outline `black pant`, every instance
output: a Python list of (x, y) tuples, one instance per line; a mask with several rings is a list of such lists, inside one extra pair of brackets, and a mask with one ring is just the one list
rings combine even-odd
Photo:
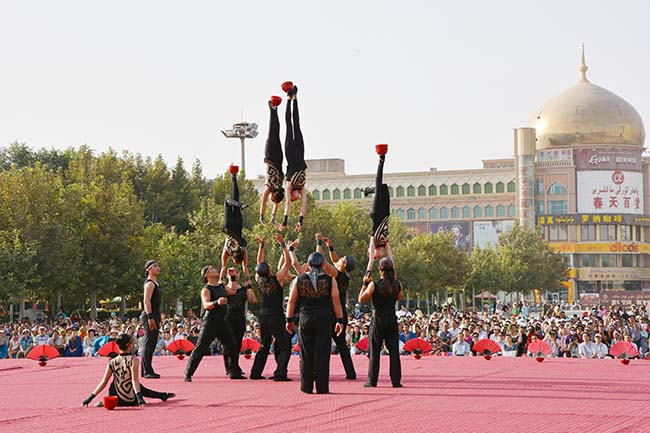
[(373, 235), (384, 219), (390, 215), (390, 199), (389, 190), (387, 184), (383, 183), (384, 154), (380, 158), (377, 170), (375, 186), (375, 193), (371, 213), (371, 217), (373, 221)]
[(235, 238), (241, 247), (245, 247), (248, 243), (242, 238), (243, 222), (243, 217), (239, 201), (240, 199), (237, 178), (237, 174), (232, 174), (233, 192), (232, 201), (237, 202), (236, 206), (232, 204), (226, 199), (224, 203), (224, 225), (223, 232)]
[(399, 355), (399, 339), (397, 319), (394, 315), (375, 315), (372, 320), (370, 328), (369, 343), (369, 353), (370, 357), (369, 361), (368, 378), (368, 382), (373, 385), (377, 385), (380, 367), (380, 360), (382, 344), (385, 340), (390, 358), (390, 374), (392, 385), (399, 385), (401, 382), (401, 363)]
[(283, 161), (283, 157), (282, 145), (280, 139), (280, 128), (277, 110), (270, 108), (270, 115), (269, 132), (267, 140), (265, 144), (265, 161), (271, 161), (277, 168), (281, 170)]
[(304, 142), (300, 127), (299, 118), (298, 102), (295, 98), (293, 101), (293, 117), (291, 110), (291, 101), (288, 101), (285, 113), (286, 130), (285, 147), (285, 154), (287, 161), (287, 169), (286, 178), (290, 179), (295, 172), (308, 168), (304, 159)]
[(329, 375), (331, 342), (331, 309), (323, 312), (301, 312), (299, 334), (300, 356), (301, 391), (312, 394), (313, 390), (314, 382), (316, 383), (316, 390), (318, 394), (329, 393)]
[(223, 317), (219, 317), (211, 319), (204, 320), (198, 339), (198, 343), (191, 355), (185, 373), (186, 377), (191, 377), (196, 370), (201, 360), (205, 354), (209, 353), (209, 347), (214, 339), (218, 338), (224, 349), (224, 356), (230, 356), (231, 368), (230, 376), (242, 374), (238, 361), (238, 356), (233, 356), (236, 352), (235, 342), (231, 331)]
[(285, 328), (285, 319), (283, 315), (260, 315), (260, 323), (262, 346), (256, 354), (251, 373), (251, 377), (258, 377), (262, 375), (266, 363), (273, 337), (275, 338), (274, 349), (274, 355), (277, 366), (273, 376), (276, 378), (287, 378), (287, 369), (290, 358), (291, 350), (291, 338)]
[(141, 322), (144, 328), (143, 346), (144, 344), (143, 354), (141, 360), (141, 371), (143, 376), (147, 374), (155, 374), (152, 364), (152, 360), (159, 336), (159, 328), (160, 318), (154, 318), (156, 325), (153, 331), (149, 328), (147, 316), (144, 313), (141, 317)]
[[(140, 389), (143, 396), (144, 397), (160, 399), (164, 399), (168, 394), (155, 391), (147, 388), (140, 383)], [(112, 382), (109, 388), (109, 396), (118, 396), (118, 406), (137, 406), (137, 400), (131, 401), (132, 402), (121, 400), (117, 393), (114, 382)]]
[(235, 353), (231, 354), (227, 353), (227, 350), (224, 346), (224, 363), (227, 375), (229, 375), (231, 371), (231, 361), (235, 356), (238, 360), (241, 351), (242, 341), (246, 328), (246, 322), (245, 313), (243, 312), (228, 313), (226, 316), (226, 321), (231, 331), (234, 338), (235, 348)]
[(346, 373), (346, 377), (350, 379), (356, 379), (356, 374), (351, 357), (350, 349), (347, 344), (346, 338), (347, 320), (347, 314), (344, 309), (344, 317), (343, 330), (340, 335), (337, 336), (335, 331), (336, 319), (333, 317), (332, 332), (332, 338), (335, 343)]

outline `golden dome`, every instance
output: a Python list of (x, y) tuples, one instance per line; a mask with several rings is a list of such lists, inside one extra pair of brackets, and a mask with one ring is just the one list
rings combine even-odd
[(587, 67), (584, 63), (584, 48), (582, 52), (581, 77), (579, 82), (547, 101), (536, 113), (530, 123), (536, 130), (537, 138), (537, 149), (544, 149), (584, 144), (595, 145), (601, 144), (608, 145), (627, 145), (644, 146), (645, 134), (643, 122), (638, 112), (625, 100), (613, 93), (588, 81), (586, 77)]

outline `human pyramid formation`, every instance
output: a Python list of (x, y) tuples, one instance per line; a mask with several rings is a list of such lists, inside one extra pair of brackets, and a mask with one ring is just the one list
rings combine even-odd
[[(331, 240), (320, 233), (316, 234), (316, 250), (309, 255), (307, 263), (302, 265), (294, 252), (300, 240), (286, 241), (281, 233), (288, 228), (291, 202), (301, 200), (300, 214), (295, 230), (299, 232), (305, 223), (307, 196), (305, 187), (307, 178), (303, 136), (300, 127), (297, 95), (298, 89), (291, 81), (281, 84), (288, 100), (285, 112), (286, 130), (284, 155), (280, 139), (280, 125), (277, 112), (283, 98), (273, 95), (268, 102), (270, 114), (269, 134), (265, 146), (266, 177), (260, 208), (260, 222), (267, 225), (265, 214), (269, 197), (272, 203), (270, 224), (276, 224), (277, 209), (285, 198), (284, 216), (274, 237), (283, 252), (276, 271), (264, 259), (265, 239), (255, 236), (259, 244), (255, 270), (261, 305), (259, 318), (262, 343), (256, 354), (250, 374), (252, 380), (265, 379), (262, 375), (272, 343), (277, 366), (270, 379), (281, 382), (288, 381), (287, 370), (291, 352), (291, 339), (297, 322), (300, 353), (300, 372), (302, 392), (323, 394), (329, 392), (329, 367), (331, 338), (336, 342), (348, 380), (356, 380), (356, 374), (346, 342), (342, 332), (347, 325), (346, 299), (351, 273), (357, 265), (353, 256), (338, 256)], [(226, 234), (219, 270), (212, 266), (204, 266), (200, 273), (205, 285), (201, 290), (201, 300), (205, 313), (197, 344), (190, 357), (185, 372), (185, 381), (190, 382), (200, 362), (214, 339), (218, 338), (224, 349), (224, 361), (227, 375), (232, 379), (246, 379), (238, 363), (245, 329), (245, 304), (257, 302), (248, 270), (247, 241), (242, 237), (243, 221), (242, 210), (248, 206), (240, 202), (237, 178), (238, 168), (232, 165), (229, 170), (232, 177), (232, 197), (224, 201), (224, 230)], [(370, 329), (368, 378), (365, 387), (377, 387), (381, 346), (385, 343), (390, 355), (390, 376), (393, 387), (401, 387), (401, 370), (398, 346), (398, 328), (394, 304), (403, 297), (401, 284), (396, 277), (389, 240), (390, 199), (388, 187), (383, 181), (383, 171), (388, 145), (380, 144), (375, 147), (379, 157), (375, 186), (364, 189), (366, 195), (375, 194), (370, 216), (374, 222), (368, 248), (368, 262), (359, 299), (360, 303), (372, 300), (373, 316)], [(110, 360), (102, 380), (82, 405), (88, 405), (105, 387), (112, 376), (109, 395), (117, 396), (118, 406), (144, 405), (144, 397), (157, 398), (165, 401), (175, 394), (152, 391), (140, 384), (137, 358), (131, 354), (132, 342), (129, 334), (121, 334), (115, 339), (121, 354)], [(141, 364), (143, 377), (152, 379), (161, 377), (153, 371), (152, 358), (158, 336), (162, 290), (157, 280), (161, 269), (153, 259), (145, 263), (144, 308), (141, 319), (145, 327), (144, 348)], [(289, 281), (290, 287), (286, 316), (283, 308), (284, 286)], [(379, 280), (372, 279), (374, 261), (379, 259)], [(325, 258), (324, 244), (328, 247), (332, 265)], [(287, 162), (286, 176), (281, 169), (285, 155)], [(241, 266), (245, 281), (240, 285), (240, 272), (237, 266)], [(235, 267), (228, 267), (229, 257), (235, 263)], [(290, 274), (293, 266), (297, 276)]]

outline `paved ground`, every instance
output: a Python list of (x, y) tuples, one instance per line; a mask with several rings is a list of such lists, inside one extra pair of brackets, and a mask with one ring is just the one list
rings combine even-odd
[[(54, 359), (45, 368), (30, 360), (0, 360), (0, 432), (79, 432), (130, 431), (146, 433), (159, 432), (443, 432), (650, 432), (650, 361), (634, 361), (626, 367), (614, 360), (549, 359), (540, 364), (529, 358), (494, 358), (490, 361), (479, 358), (426, 357), (420, 360), (402, 357), (404, 389), (393, 389), (388, 378), (388, 358), (382, 358), (382, 373), (378, 389), (362, 388), (367, 368), (367, 359), (362, 356), (353, 357), (360, 379), (346, 382), (339, 358), (332, 358), (331, 395), (304, 395), (299, 390), (298, 358), (293, 356), (289, 367), (293, 382), (277, 383), (270, 381), (231, 381), (225, 377), (221, 357), (205, 358), (191, 384), (182, 381), (185, 362), (171, 357), (155, 358), (154, 365), (163, 378), (158, 380), (143, 380), (146, 385), (156, 390), (175, 392), (178, 398), (166, 402), (151, 401), (146, 408), (119, 408), (111, 412), (101, 408), (81, 408), (80, 403), (98, 383), (107, 359)], [(242, 360), (242, 366), (248, 373), (253, 360)], [(270, 373), (275, 366), (270, 358), (266, 373)]]

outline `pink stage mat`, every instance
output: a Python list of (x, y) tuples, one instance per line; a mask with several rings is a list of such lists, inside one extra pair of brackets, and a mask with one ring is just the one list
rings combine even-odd
[[(420, 360), (402, 356), (403, 389), (392, 389), (388, 376), (388, 357), (383, 357), (379, 388), (362, 388), (368, 367), (365, 356), (353, 356), (358, 375), (357, 381), (345, 381), (340, 358), (332, 357), (331, 395), (305, 395), (299, 391), (298, 356), (292, 356), (289, 373), (294, 382), (252, 381), (230, 381), (224, 374), (222, 357), (205, 357), (191, 383), (183, 383), (183, 372), (187, 359), (180, 361), (173, 357), (156, 357), (153, 364), (162, 379), (142, 381), (149, 387), (160, 391), (177, 393), (177, 397), (165, 403), (152, 399), (145, 408), (121, 408), (111, 411), (100, 408), (81, 408), (80, 403), (92, 390), (100, 379), (107, 359), (54, 359), (45, 368), (30, 360), (0, 360), (0, 432), (100, 432), (129, 431), (145, 433), (160, 432), (385, 432), (613, 432), (650, 431), (650, 418), (647, 411), (650, 401), (650, 361), (636, 360), (625, 366), (614, 360), (549, 359), (540, 364), (529, 358), (494, 358), (489, 361), (479, 358), (426, 357)], [(242, 366), (248, 374), (253, 360), (241, 359)], [(274, 364), (270, 357), (265, 373), (268, 377), (273, 370)]]

